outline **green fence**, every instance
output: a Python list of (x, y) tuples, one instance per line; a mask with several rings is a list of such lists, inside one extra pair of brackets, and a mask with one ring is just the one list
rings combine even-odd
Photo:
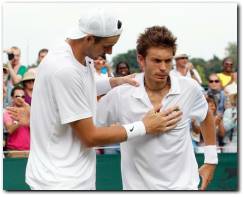
[[(238, 179), (239, 181), (238, 172), (238, 155), (235, 153), (223, 153), (219, 155), (219, 165), (217, 166), (214, 178), (211, 183), (208, 187), (207, 190), (238, 191)], [(96, 186), (97, 190), (122, 190), (122, 185), (120, 169), (120, 155), (97, 155), (97, 175)], [(3, 190), (9, 190), (7, 191), (18, 190), (29, 190), (29, 186), (25, 184), (25, 170), (27, 159), (25, 158), (3, 158)], [(196, 154), (197, 162), (198, 160), (199, 165), (202, 165), (204, 159), (203, 154)]]

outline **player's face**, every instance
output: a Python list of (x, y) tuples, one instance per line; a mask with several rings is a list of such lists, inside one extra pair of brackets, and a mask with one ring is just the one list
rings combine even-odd
[(146, 57), (145, 57), (138, 55), (138, 60), (140, 65), (145, 73), (145, 78), (156, 85), (166, 82), (169, 76), (169, 72), (171, 71), (172, 67), (173, 53), (173, 49), (169, 48), (156, 47), (152, 47), (147, 50), (147, 54)]
[(100, 56), (104, 56), (106, 54), (112, 54), (112, 49), (113, 47), (117, 42), (119, 38), (119, 36), (114, 36), (112, 37), (104, 38), (98, 42), (93, 44), (89, 49), (87, 56), (88, 56), (93, 59), (97, 59)]

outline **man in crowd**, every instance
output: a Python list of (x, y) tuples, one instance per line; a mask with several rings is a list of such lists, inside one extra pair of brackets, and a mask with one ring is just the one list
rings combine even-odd
[(189, 58), (187, 54), (183, 53), (179, 53), (174, 57), (175, 61), (175, 68), (171, 71), (174, 75), (179, 76), (185, 76), (191, 78), (192, 78), (198, 82), (200, 85), (202, 82), (200, 75), (194, 67), (192, 63), (188, 60)]
[(224, 88), (228, 85), (232, 83), (234, 81), (234, 77), (233, 74), (234, 76), (233, 65), (233, 60), (229, 57), (225, 57), (227, 58), (224, 58), (222, 66), (223, 70), (222, 72), (217, 74), (220, 80), (222, 87)]
[[(99, 101), (97, 113), (97, 125), (104, 126), (116, 123), (126, 124), (132, 121), (138, 121), (146, 114), (149, 109), (161, 107), (161, 111), (165, 110), (177, 104), (183, 113), (183, 117), (176, 127), (164, 133), (160, 133), (157, 135), (143, 136), (121, 143), (121, 167), (123, 186), (123, 190), (197, 190), (199, 182), (199, 172), (202, 179), (202, 183), (200, 189), (204, 190), (212, 179), (218, 159), (217, 154), (214, 122), (212, 113), (208, 109), (208, 105), (204, 96), (197, 82), (190, 78), (169, 74), (172, 67), (172, 62), (176, 49), (176, 39), (166, 27), (154, 26), (146, 29), (139, 37), (137, 41), (137, 59), (144, 72), (136, 75), (136, 79), (140, 82), (141, 86), (137, 87), (126, 85), (120, 86), (113, 89)], [(205, 144), (204, 150), (205, 160), (198, 172), (198, 167), (194, 153), (190, 133), (190, 121), (193, 118), (202, 123), (200, 125)]]
[(32, 71), (34, 73), (38, 72), (37, 71), (37, 69), (39, 65), (44, 58), (47, 54), (48, 53), (48, 49), (44, 48), (40, 50), (39, 50), (37, 59), (36, 63), (31, 65), (31, 66), (28, 67), (28, 71)]
[(7, 52), (9, 61), (7, 65), (8, 65), (8, 69), (13, 86), (14, 85), (18, 84), (22, 79), (22, 78), (25, 73), (27, 69), (26, 66), (22, 65), (21, 64), (20, 60), (21, 56), (21, 51), (18, 47), (14, 46), (4, 52)]
[[(96, 114), (96, 96), (104, 94), (113, 87), (126, 83), (136, 85), (137, 83), (131, 76), (101, 80), (96, 84), (94, 77), (94, 69), (93, 60), (99, 56), (112, 53), (112, 48), (117, 42), (122, 31), (122, 22), (107, 12), (108, 11), (98, 10), (94, 11), (90, 10), (82, 15), (77, 26), (73, 30), (69, 32), (68, 39), (56, 47), (49, 51), (47, 55), (39, 66), (32, 97), (30, 125), (31, 129), (31, 147), (26, 170), (26, 181), (33, 190), (95, 190), (96, 160), (96, 156), (95, 151), (92, 147), (121, 142), (147, 134), (157, 134), (175, 128), (178, 122), (181, 118), (182, 112), (174, 112), (175, 106), (159, 113), (154, 112), (158, 110), (152, 107), (148, 113), (138, 121), (120, 126), (104, 127), (99, 128), (95, 126)], [(155, 146), (155, 151), (159, 148)]]

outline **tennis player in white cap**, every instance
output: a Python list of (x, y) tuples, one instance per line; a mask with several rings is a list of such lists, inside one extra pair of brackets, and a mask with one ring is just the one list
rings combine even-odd
[(112, 48), (119, 38), (122, 31), (122, 22), (117, 18), (102, 10), (96, 10), (82, 15), (76, 28), (71, 31), (64, 42), (55, 48), (51, 49), (38, 68), (38, 74), (35, 81), (32, 100), (30, 123), (31, 133), (31, 144), (26, 173), (26, 181), (33, 190), (95, 190), (96, 162), (96, 157), (95, 150), (91, 147), (120, 142), (143, 135), (164, 132), (175, 127), (182, 116), (181, 112), (172, 112), (178, 107), (173, 107), (163, 112), (155, 113), (156, 109), (151, 109), (142, 120), (120, 126), (97, 128), (94, 123), (96, 118), (96, 96), (105, 93), (115, 86), (125, 83), (136, 85), (136, 81), (132, 77), (116, 78), (111, 78), (95, 84), (93, 59), (101, 55), (112, 53)]

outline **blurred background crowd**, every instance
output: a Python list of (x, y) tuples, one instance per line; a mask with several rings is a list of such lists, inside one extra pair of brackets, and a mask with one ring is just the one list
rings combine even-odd
[[(238, 90), (237, 85), (237, 46), (231, 42), (226, 49), (227, 55), (223, 60), (215, 56), (210, 60), (206, 61), (200, 58), (192, 58), (186, 53), (177, 53), (174, 58), (173, 67), (171, 72), (176, 75), (189, 77), (198, 82), (200, 87), (204, 93), (210, 108), (214, 114), (216, 127), (216, 139), (219, 152), (237, 152), (237, 139), (238, 135), (237, 130), (238, 126), (237, 122), (238, 106), (237, 102), (238, 98), (237, 94)], [(7, 62), (3, 64), (3, 148), (6, 157), (14, 157), (23, 156), (22, 150), (28, 152), (30, 145), (30, 130), (28, 119), (25, 124), (16, 120), (8, 108), (22, 108), (27, 106), (31, 108), (31, 101), (33, 88), (35, 79), (38, 74), (38, 66), (48, 53), (48, 49), (44, 48), (39, 51), (36, 62), (31, 65), (21, 65), (21, 48), (14, 46), (4, 51), (8, 58)], [(136, 61), (136, 50), (130, 50), (126, 53), (114, 56), (111, 62), (108, 62), (106, 56), (100, 57), (94, 60), (95, 72), (95, 79), (99, 80), (110, 77), (116, 77), (125, 76), (134, 73), (142, 72)], [(199, 124), (196, 120), (191, 119), (191, 133), (193, 146), (196, 152), (202, 152), (203, 141)], [(119, 144), (115, 144), (107, 147), (97, 147), (97, 154), (116, 154), (120, 152)], [(101, 99), (98, 96), (97, 100)]]

